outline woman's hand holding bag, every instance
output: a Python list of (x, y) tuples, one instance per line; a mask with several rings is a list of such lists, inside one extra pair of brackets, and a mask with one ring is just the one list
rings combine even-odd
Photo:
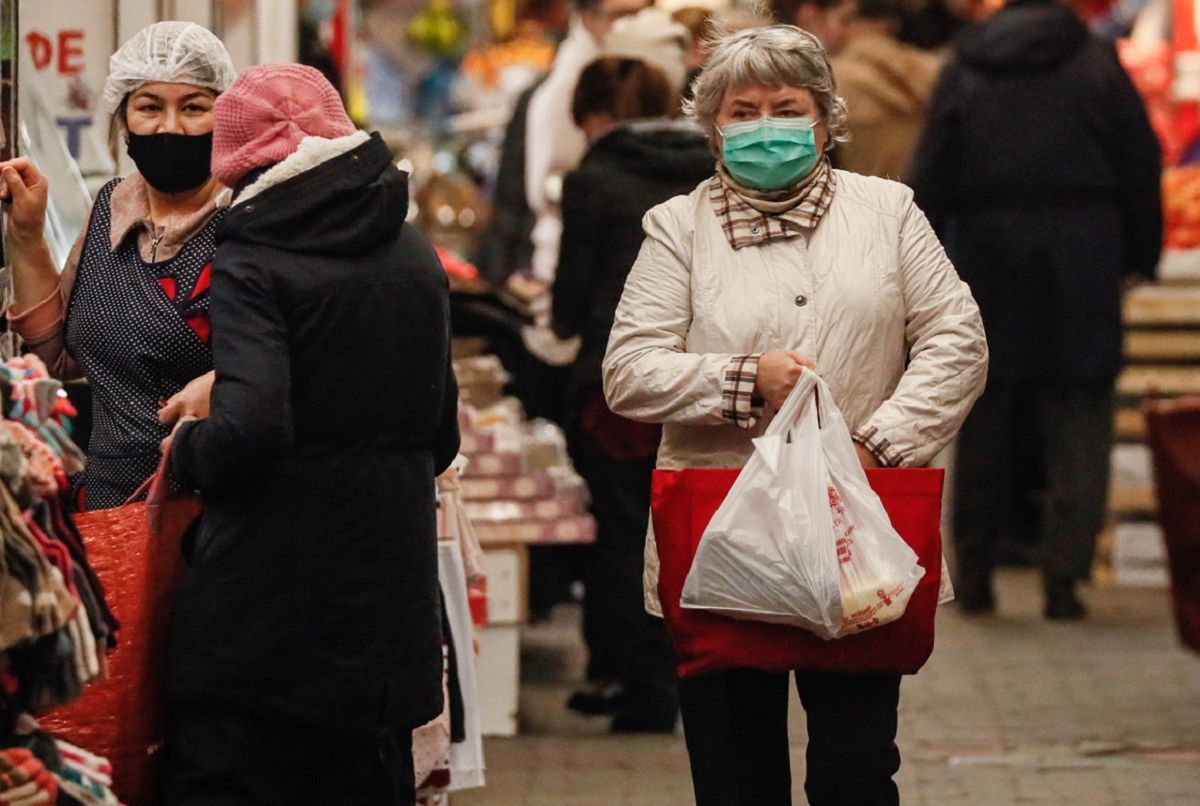
[(847, 427), (823, 379), (806, 369), (763, 436), (755, 441), (755, 452), (704, 531), (683, 590), (681, 605), (687, 609), (704, 609), (735, 618), (799, 626), (827, 639), (871, 629), (900, 618), (924, 572), (913, 549), (897, 534), (877, 494), (871, 489)]

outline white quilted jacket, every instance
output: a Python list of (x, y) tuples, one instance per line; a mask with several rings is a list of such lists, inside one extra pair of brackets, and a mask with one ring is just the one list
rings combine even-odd
[[(834, 201), (816, 229), (800, 237), (732, 250), (709, 201), (708, 182), (651, 210), (642, 222), (647, 236), (622, 294), (603, 367), (605, 393), (612, 411), (631, 419), (665, 424), (657, 462), (659, 468), (742, 467), (770, 417), (747, 431), (722, 419), (722, 373), (732, 356), (789, 348), (816, 361), (852, 431), (875, 426), (909, 466), (926, 465), (954, 436), (985, 384), (988, 353), (980, 313), (967, 285), (960, 280), (908, 187), (895, 182), (838, 171)], [(645, 585), (647, 609), (657, 614), (658, 560), (651, 533), (647, 540)]]

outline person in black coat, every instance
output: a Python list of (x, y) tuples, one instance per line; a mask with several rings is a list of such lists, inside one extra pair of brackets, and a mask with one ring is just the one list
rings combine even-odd
[(575, 694), (570, 704), (583, 712), (614, 711), (613, 731), (672, 732), (679, 712), (672, 657), (661, 620), (645, 613), (642, 592), (642, 557), (650, 504), (650, 484), (661, 427), (635, 423), (611, 413), (603, 398), (600, 367), (625, 280), (645, 237), (640, 223), (647, 210), (677, 195), (688, 193), (712, 174), (714, 159), (702, 131), (688, 123), (667, 120), (678, 109), (678, 94), (660, 69), (642, 60), (610, 57), (596, 60), (583, 70), (573, 98), (573, 119), (592, 142), (579, 167), (565, 177), (562, 198), (563, 233), (553, 296), (552, 325), (559, 338), (581, 337), (581, 347), (568, 381), (568, 443), (573, 461), (589, 487), (598, 528), (597, 544), (585, 575), (584, 630), (589, 652), (589, 689)]
[(170, 804), (301, 803), (383, 804), (414, 803), (411, 731), (442, 711), (442, 642), (436, 555), (435, 478), (458, 454), (457, 388), (450, 362), (447, 280), (430, 246), (405, 222), (408, 184), (380, 137), (354, 131), (332, 86), (310, 67), (273, 65), (244, 71), (216, 109), (213, 174), (237, 192), (218, 234), (211, 292), (216, 375), (210, 418), (179, 426), (169, 451), (177, 481), (203, 492), (204, 509), (190, 556), (190, 574), (174, 614), (168, 686), (173, 709), (167, 799)]
[[(1090, 576), (1096, 534), (1103, 524), (1112, 436), (1115, 379), (1121, 360), (1121, 293), (1126, 281), (1153, 278), (1162, 245), (1161, 152), (1141, 101), (1110, 44), (1093, 37), (1070, 9), (1051, 0), (1015, 0), (988, 20), (966, 30), (940, 80), (917, 154), (912, 185), (981, 307), (991, 354), (989, 387), (959, 434), (955, 527), (958, 561), (957, 595), (967, 612), (991, 612), (995, 606), (990, 581), (997, 541), (1016, 523), (1019, 489), (1026, 478), (1045, 476), (1041, 546), (1048, 618), (1077, 619), (1086, 615), (1075, 585)], [(1021, 462), (1019, 446), (1027, 438), (1036, 443), (1037, 466)]]

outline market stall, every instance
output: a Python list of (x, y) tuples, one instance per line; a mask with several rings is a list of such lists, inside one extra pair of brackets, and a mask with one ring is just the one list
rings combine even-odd
[[(586, 512), (587, 494), (582, 480), (570, 465), (561, 431), (546, 421), (527, 421), (518, 401), (502, 394), (509, 377), (495, 355), (479, 354), (461, 357), (455, 363), (463, 397), (459, 420), (463, 434), (462, 453), (469, 458), (462, 480), (462, 497), (482, 549), (487, 579), (487, 626), (480, 632), (479, 675), (483, 732), (487, 735), (514, 735), (519, 728), (520, 630), (528, 617), (528, 551), (531, 546), (564, 546), (591, 543), (595, 538), (595, 523)], [(463, 352), (472, 352), (470, 343), (461, 343)]]
[(1147, 448), (1142, 403), (1147, 397), (1169, 397), (1200, 392), (1200, 215), (1200, 37), (1196, 34), (1200, 15), (1192, 0), (1151, 0), (1145, 3), (1118, 3), (1106, 12), (1108, 21), (1123, 21), (1130, 34), (1118, 42), (1118, 51), (1144, 101), (1163, 150), (1164, 251), (1156, 283), (1139, 286), (1128, 293), (1124, 304), (1126, 365), (1116, 385), (1120, 404), (1116, 424), (1118, 443), (1113, 452), (1113, 473), (1109, 501), (1113, 524), (1101, 540), (1097, 578), (1119, 584), (1163, 586), (1167, 583), (1166, 553), (1157, 519), (1151, 459)]

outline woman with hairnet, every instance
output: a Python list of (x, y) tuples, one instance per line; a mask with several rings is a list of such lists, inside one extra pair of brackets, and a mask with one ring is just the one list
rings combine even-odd
[(14, 278), (14, 300), (7, 313), (11, 329), (61, 378), (87, 377), (93, 394), (93, 424), (81, 499), (88, 510), (120, 506), (154, 470), (160, 458), (160, 443), (180, 416), (206, 416), (213, 379), (208, 312), (208, 290), (217, 226), (224, 212), (216, 202), (222, 187), (210, 175), (214, 101), (232, 82), (236, 73), (225, 47), (212, 33), (193, 23), (169, 21), (147, 26), (112, 55), (102, 102), (122, 131), (137, 173), (108, 182), (95, 199), (89, 222), (74, 245), (60, 275), (43, 236), (49, 182), (27, 157), (0, 163), (0, 199), (12, 202), (8, 231)]

